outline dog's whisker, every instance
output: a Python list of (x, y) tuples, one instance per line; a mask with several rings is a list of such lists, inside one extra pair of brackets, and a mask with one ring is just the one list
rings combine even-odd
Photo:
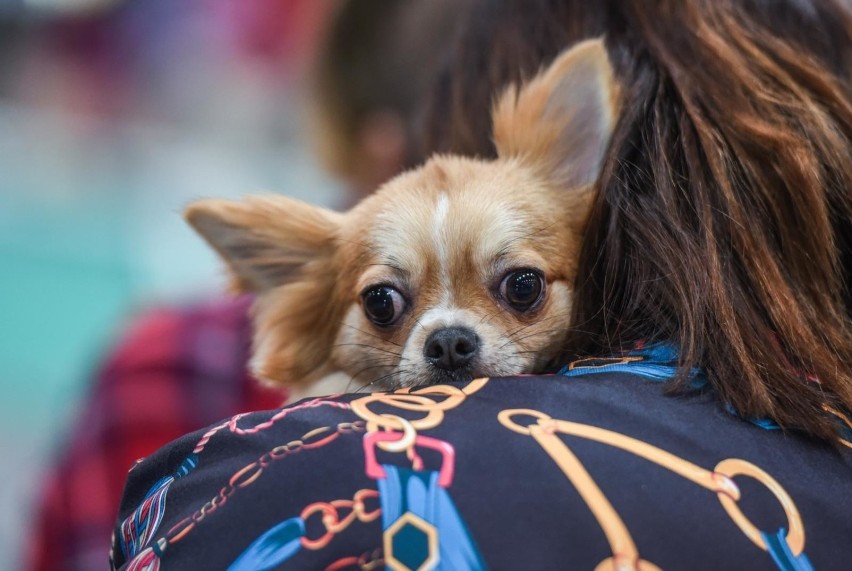
[(555, 314), (538, 320), (532, 323), (523, 324), (523, 325), (509, 333), (506, 336), (510, 338), (515, 335), (531, 327), (538, 326), (549, 321), (558, 319), (562, 319), (569, 316), (571, 312), (563, 312), (561, 313)]
[(361, 374), (365, 370), (378, 367), (390, 367), (394, 366), (394, 360), (389, 358), (384, 355), (377, 355), (367, 359), (362, 359), (360, 364), (364, 367), (351, 376), (354, 378)]
[(389, 354), (397, 357), (401, 357), (401, 353), (367, 344), (363, 343), (341, 343), (339, 344), (335, 344), (334, 347), (362, 347), (381, 352)]
[(490, 324), (493, 319), (497, 317), (497, 312), (486, 312), (476, 325), (478, 326), (484, 324), (482, 323)]
[(420, 328), (425, 330), (426, 329), (420, 321), (413, 315), (412, 315), (409, 317), (415, 321), (415, 322)]
[(529, 332), (530, 326), (515, 332), (512, 336), (508, 336), (502, 344), (497, 349), (498, 352), (513, 344), (520, 344), (527, 340), (542, 336), (548, 336), (553, 334), (564, 333), (567, 329), (559, 328), (555, 328), (540, 330)]
[(398, 347), (402, 348), (401, 345), (390, 340), (369, 332), (363, 330), (348, 323), (340, 322), (340, 324), (351, 328), (358, 332), (380, 340), (383, 342), (391, 344)]
[[(566, 317), (570, 314), (567, 312), (558, 314), (547, 317), (537, 321), (533, 323), (526, 324), (514, 330), (506, 335), (507, 339), (514, 339), (518, 335), (522, 333), (528, 329), (532, 327), (537, 327), (543, 324), (557, 319), (561, 319)], [(567, 326), (565, 329), (568, 330)]]
[(406, 369), (401, 370), (396, 370), (389, 373), (376, 378), (362, 387), (360, 388), (365, 389), (384, 382), (385, 380), (393, 378), (395, 376), (404, 374), (410, 372)]
[(362, 368), (357, 372), (350, 377), (350, 383), (366, 372), (369, 371), (380, 368), (384, 368), (386, 369), (392, 366), (390, 363), (377, 363)]
[(564, 331), (563, 329), (551, 329), (545, 330), (532, 332), (525, 336), (513, 339), (512, 342), (517, 344), (521, 344), (522, 342), (542, 336), (548, 336), (553, 334), (560, 333)]

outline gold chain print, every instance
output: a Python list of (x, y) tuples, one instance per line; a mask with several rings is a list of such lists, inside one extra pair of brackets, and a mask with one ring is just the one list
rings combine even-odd
[[(408, 441), (416, 436), (417, 431), (435, 428), (443, 421), (444, 413), (461, 405), (467, 397), (482, 389), (488, 382), (488, 378), (474, 379), (462, 388), (450, 385), (437, 385), (420, 388), (412, 392), (410, 388), (401, 389), (392, 393), (374, 393), (350, 402), (351, 410), (367, 423), (367, 432), (374, 432), (379, 430), (404, 432), (404, 440)], [(395, 415), (374, 413), (370, 407), (375, 404), (379, 404), (424, 415), (413, 420), (407, 420)], [(382, 442), (381, 448), (391, 451), (399, 451), (411, 445), (401, 446), (399, 442)], [(443, 396), (443, 400), (434, 400)]]
[[(602, 528), (613, 554), (596, 566), (596, 571), (613, 570), (659, 570), (657, 566), (640, 558), (639, 552), (628, 529), (612, 505), (582, 463), (561, 438), (559, 434), (575, 436), (621, 449), (654, 463), (716, 494), (722, 506), (734, 523), (755, 545), (766, 551), (768, 547), (759, 529), (742, 513), (737, 504), (740, 498), (740, 491), (732, 478), (736, 476), (748, 476), (762, 483), (780, 503), (788, 520), (786, 540), (793, 554), (797, 556), (804, 551), (805, 533), (799, 512), (789, 495), (777, 481), (759, 467), (742, 459), (728, 458), (718, 463), (713, 470), (707, 470), (659, 448), (622, 434), (586, 424), (554, 419), (539, 411), (527, 409), (507, 409), (498, 413), (498, 420), (505, 427), (519, 434), (531, 436), (554, 461), (577, 490)], [(534, 418), (534, 422), (525, 426), (513, 420), (517, 416)]]

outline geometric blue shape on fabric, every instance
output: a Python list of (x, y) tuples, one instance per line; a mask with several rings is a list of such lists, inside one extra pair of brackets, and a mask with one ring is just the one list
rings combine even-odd
[(275, 568), (296, 553), (301, 547), (301, 539), (305, 533), (305, 524), (301, 517), (295, 517), (284, 521), (271, 528), (249, 545), (226, 570), (229, 571), (265, 571)]
[(393, 551), (394, 558), (402, 563), (410, 569), (418, 569), (426, 562), (430, 555), (429, 537), (425, 531), (406, 521), (395, 533), (392, 539)]
[(804, 552), (797, 556), (794, 556), (791, 551), (786, 539), (787, 529), (781, 528), (777, 533), (773, 534), (765, 532), (761, 532), (769, 553), (775, 563), (781, 571), (813, 571), (813, 566)]
[[(440, 557), (438, 568), (465, 571), (483, 570), (487, 568), (468, 530), (447, 491), (438, 484), (438, 472), (433, 470), (419, 471), (382, 464), (386, 477), (377, 481), (382, 512), (382, 526), (385, 531), (406, 513), (410, 512), (436, 528), (438, 537), (438, 546)], [(417, 546), (422, 545), (419, 536), (416, 540)], [(413, 551), (410, 555), (414, 556), (417, 551)]]

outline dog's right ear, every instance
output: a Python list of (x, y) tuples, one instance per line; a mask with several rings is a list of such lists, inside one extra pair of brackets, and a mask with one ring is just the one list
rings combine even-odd
[(333, 342), (341, 319), (341, 305), (335, 297), (339, 277), (336, 272), (337, 236), (343, 221), (343, 215), (280, 196), (246, 198), (241, 201), (205, 200), (193, 203), (185, 211), (186, 219), (220, 255), (231, 270), (236, 291), (258, 293), (252, 312), (254, 320), (254, 354), (250, 366), (255, 377), (274, 384), (304, 385), (331, 371), (330, 359)]
[(241, 201), (203, 200), (192, 203), (186, 209), (184, 215), (189, 224), (203, 237), (225, 262), (230, 270), (233, 288), (238, 292), (260, 293), (293, 282), (303, 275), (308, 266), (332, 255), (335, 237), (340, 225), (340, 214), (281, 196), (248, 197)]

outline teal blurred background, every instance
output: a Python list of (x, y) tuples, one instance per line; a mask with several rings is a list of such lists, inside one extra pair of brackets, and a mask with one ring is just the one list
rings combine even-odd
[(340, 188), (319, 169), (307, 140), (305, 74), (332, 3), (315, 1), (151, 0), (130, 1), (82, 0), (0, 0), (0, 345), (0, 451), (0, 569), (14, 568), (29, 524), (33, 499), (49, 457), (57, 450), (96, 365), (133, 314), (145, 307), (215, 296), (224, 283), (214, 257), (182, 222), (179, 212), (189, 200), (205, 196), (228, 197), (270, 189), (329, 206), (340, 200)]

